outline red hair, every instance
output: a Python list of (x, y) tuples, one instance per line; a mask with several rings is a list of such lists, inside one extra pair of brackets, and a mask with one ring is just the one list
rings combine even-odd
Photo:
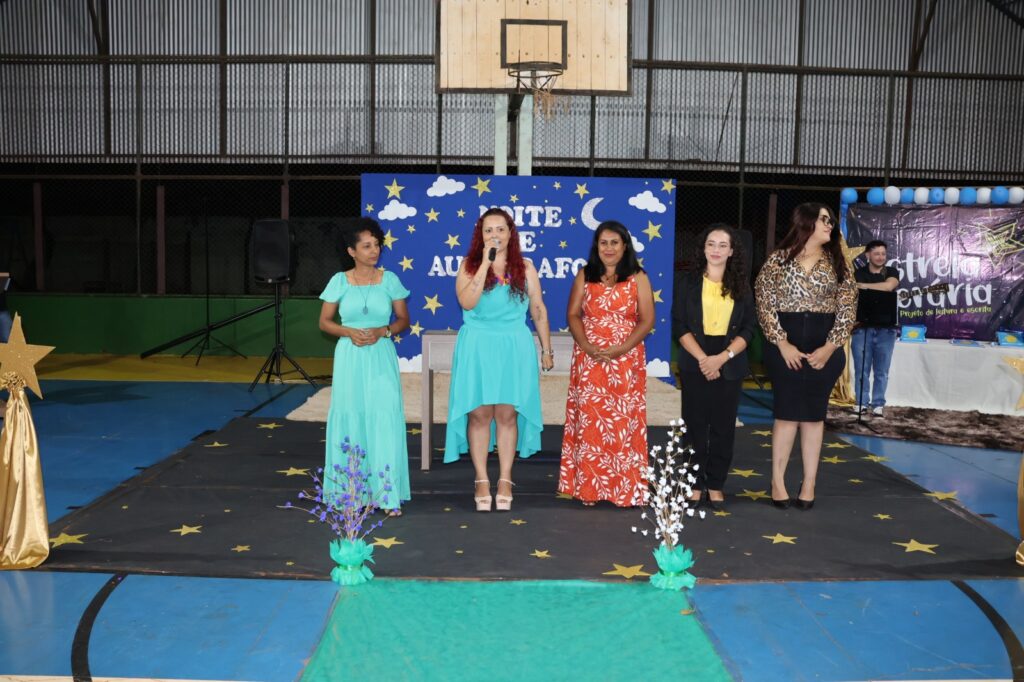
[[(509, 240), (506, 252), (506, 269), (505, 276), (513, 293), (520, 297), (526, 297), (526, 271), (525, 262), (522, 254), (517, 230), (514, 222), (507, 212), (499, 208), (491, 208), (482, 214), (475, 224), (467, 256), (464, 259), (467, 274), (474, 276), (482, 265), (482, 252), (484, 243), (482, 233), (483, 222), (486, 217), (498, 215), (504, 219), (509, 230)], [(498, 284), (498, 279), (493, 273), (489, 273), (484, 289), (489, 290)]]

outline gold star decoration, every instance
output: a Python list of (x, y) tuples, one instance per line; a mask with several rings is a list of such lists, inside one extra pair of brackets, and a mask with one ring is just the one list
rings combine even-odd
[(853, 484), (862, 484), (863, 480), (856, 478), (852, 478), (847, 480), (849, 482)]
[(374, 206), (375, 205), (367, 203), (365, 207), (365, 211), (368, 213), (372, 213), (374, 210)]
[(384, 236), (383, 246), (391, 250), (394, 243), (398, 241), (398, 238), (393, 236), (390, 228)]
[(52, 548), (56, 548), (68, 544), (84, 544), (82, 538), (86, 537), (88, 534), (69, 535), (62, 532), (55, 538), (49, 538)]
[(932, 550), (940, 545), (936, 544), (926, 544), (918, 542), (914, 539), (910, 539), (909, 542), (893, 542), (892, 544), (904, 547), (905, 549), (905, 553), (916, 552), (920, 552), (932, 554), (937, 554)]
[(662, 290), (656, 290), (654, 291), (653, 292), (653, 298), (655, 303), (662, 302), (664, 302), (661, 296), (661, 294)]
[(879, 520), (892, 520), (891, 516), (892, 515), (879, 513), (872, 516), (875, 518)]
[(643, 564), (630, 566), (625, 566), (615, 563), (613, 563), (614, 570), (602, 573), (602, 575), (615, 576), (620, 576), (628, 580), (640, 576), (650, 576), (651, 574), (643, 571)]
[(884, 456), (870, 455), (862, 457), (862, 459), (877, 463), (886, 462), (884, 461), (889, 461), (889, 458)]
[(541, 559), (549, 559), (553, 557), (550, 554), (550, 550), (542, 550), (536, 549), (529, 555), (536, 558)]
[(569, 221), (571, 225), (575, 225), (577, 223), (577, 219), (575, 217), (571, 217), (570, 216)]
[(765, 443), (761, 443), (760, 446), (762, 448), (769, 448), (773, 447), (771, 442), (767, 442)]
[(38, 397), (43, 398), (34, 366), (55, 348), (51, 346), (31, 345), (26, 343), (22, 326), (21, 316), (16, 313), (14, 319), (8, 342), (0, 345), (0, 373), (13, 372), (25, 382), (26, 387), (32, 390)]
[(283, 425), (276, 423), (266, 423), (264, 424), (258, 424), (257, 427), (259, 429), (267, 429), (272, 430), (283, 427)]
[(739, 476), (745, 478), (749, 478), (755, 476), (762, 476), (762, 474), (756, 472), (752, 469), (746, 469), (742, 470), (734, 468), (729, 472), (730, 475)]
[(422, 433), (421, 429), (417, 428), (413, 428), (406, 431), (411, 435), (418, 435)]
[(583, 199), (585, 195), (591, 193), (587, 190), (586, 183), (581, 184), (576, 184), (576, 189), (573, 193), (578, 195), (581, 200)]
[(723, 510), (718, 510), (713, 512), (713, 515), (719, 517), (725, 517), (731, 515), (731, 512), (730, 512)]
[(471, 186), (478, 191), (478, 197), (482, 196), (482, 194), (486, 192), (490, 192), (489, 184), (490, 180), (483, 180), (477, 176), (477, 181), (475, 185)]
[(435, 209), (431, 208), (427, 213), (425, 213), (428, 222), (438, 222), (438, 218), (440, 214)]
[(1005, 258), (1024, 251), (1024, 234), (1021, 239), (1017, 239), (1016, 235), (1020, 221), (1010, 220), (993, 226), (979, 226), (979, 234), (989, 247), (989, 258), (994, 265), (999, 266)]
[(457, 235), (448, 234), (448, 239), (443, 242), (451, 248), (458, 246), (460, 246), (459, 239)]
[[(1006, 357), (1004, 355), (1004, 360), (1022, 374), (1024, 374), (1024, 358)], [(1017, 411), (1018, 410), (1024, 409), (1024, 392), (1023, 390), (1016, 406)]]
[(824, 444), (827, 449), (843, 449), (851, 447), (851, 445), (845, 443), (839, 442), (832, 442)]
[(200, 534), (202, 526), (189, 526), (184, 524), (179, 528), (168, 531), (172, 533), (177, 533), (182, 537), (189, 534)]
[(561, 189), (561, 183), (557, 181), (553, 183), (553, 188), (557, 190), (557, 189)]
[(661, 190), (670, 193), (676, 188), (671, 178), (667, 180), (662, 180), (662, 186)]
[(512, 519), (510, 522), (511, 525), (522, 526), (520, 525), (524, 525), (528, 522), (522, 519)]
[(213, 443), (207, 444), (202, 447), (209, 448), (217, 448), (226, 447), (229, 445), (225, 443), (221, 443), (215, 440)]
[(567, 248), (567, 241), (562, 240), (562, 241), (559, 242), (559, 247), (563, 249)]
[(854, 260), (864, 253), (866, 246), (849, 247), (845, 239), (841, 237), (841, 248), (848, 267), (852, 273), (855, 268), (853, 265)]
[(397, 537), (383, 538), (378, 538), (374, 535), (374, 541), (371, 546), (380, 546), (389, 549), (396, 545), (400, 545), (405, 543), (397, 539)]
[(410, 335), (420, 336), (424, 328), (417, 322), (415, 322), (409, 327)]
[(458, 209), (457, 213), (457, 217), (461, 218), (465, 217), (465, 211), (462, 209)]
[(657, 225), (653, 224), (653, 222), (649, 220), (648, 223), (648, 227), (644, 230), (641, 231), (648, 236), (648, 240), (652, 242), (654, 238), (661, 238), (660, 232), (661, 224)]
[(843, 459), (838, 456), (832, 456), (830, 457), (825, 457), (821, 458), (822, 462), (833, 464), (847, 463), (848, 460)]
[(287, 566), (294, 566), (295, 562), (293, 561), (288, 561), (284, 563)]
[(282, 470), (277, 470), (276, 473), (280, 473), (286, 476), (308, 475), (309, 468), (303, 468), (289, 467), (288, 469)]
[(941, 501), (948, 500), (957, 500), (957, 491), (953, 491), (945, 492), (936, 491), (934, 492), (925, 493), (925, 496), (929, 496)]
[(760, 499), (764, 499), (769, 497), (769, 496), (766, 490), (753, 491), (746, 489), (744, 489), (743, 493), (736, 495), (738, 497), (745, 497), (755, 501)]
[(519, 201), (519, 196), (515, 194), (511, 194), (513, 195), (510, 195), (510, 203), (514, 204)]
[(444, 305), (438, 301), (439, 295), (435, 294), (434, 296), (430, 297), (424, 296), (425, 300), (425, 304), (422, 308), (428, 310), (432, 313), (436, 315), (436, 310)]
[(416, 229), (414, 225), (411, 224), (407, 226), (407, 232), (411, 234), (416, 232)]
[(560, 492), (556, 494), (556, 499), (568, 500), (572, 500), (573, 499), (572, 495), (566, 493), (562, 493)]
[(756, 431), (752, 431), (752, 435), (759, 436), (771, 436), (773, 431), (769, 430), (758, 430)]
[(398, 186), (397, 179), (393, 179), (392, 185), (385, 185), (385, 187), (388, 191), (388, 198), (395, 197), (401, 199), (400, 192), (406, 187)]
[(761, 537), (772, 541), (772, 544), (794, 544), (798, 536), (785, 536), (778, 532), (773, 536), (764, 535)]
[(237, 545), (230, 550), (237, 553), (250, 551), (252, 546), (246, 545)]
[(411, 270), (413, 265), (413, 260), (405, 255), (399, 263), (403, 271)]

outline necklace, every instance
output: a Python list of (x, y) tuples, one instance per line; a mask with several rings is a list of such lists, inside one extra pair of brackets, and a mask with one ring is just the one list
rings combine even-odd
[(601, 280), (606, 286), (610, 287), (614, 285), (617, 281), (617, 273), (606, 273), (601, 276)]
[(363, 300), (362, 315), (368, 315), (368, 301), (369, 293), (368, 287), (372, 282), (373, 276), (371, 275), (370, 281), (364, 284), (359, 281), (355, 274), (355, 271), (353, 270), (352, 278), (361, 290), (366, 290), (366, 294), (361, 294)]

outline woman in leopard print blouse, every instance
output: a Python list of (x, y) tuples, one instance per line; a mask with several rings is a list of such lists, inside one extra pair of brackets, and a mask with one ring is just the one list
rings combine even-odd
[[(823, 204), (804, 203), (794, 209), (790, 231), (762, 268), (755, 284), (757, 314), (768, 343), (764, 352), (764, 362), (773, 386), (775, 420), (772, 437), (772, 501), (775, 506), (785, 510), (791, 503), (801, 509), (810, 510), (815, 500), (815, 485), (829, 395), (846, 364), (845, 352), (840, 351), (849, 337), (855, 320), (857, 289), (842, 252), (840, 231), (831, 210)], [(800, 433), (804, 477), (796, 500), (789, 500), (784, 476), (798, 429)]]

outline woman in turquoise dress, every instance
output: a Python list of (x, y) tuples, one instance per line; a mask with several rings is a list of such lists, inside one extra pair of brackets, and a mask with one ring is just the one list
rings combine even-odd
[(494, 443), (498, 444), (499, 474), (494, 507), (501, 512), (512, 509), (512, 469), (516, 451), (525, 458), (540, 450), (540, 434), (543, 429), (536, 344), (524, 318), (528, 309), (541, 343), (541, 365), (546, 372), (554, 365), (548, 321), (538, 276), (533, 264), (523, 258), (514, 222), (505, 211), (496, 208), (486, 211), (475, 224), (468, 255), (462, 260), (456, 282), (457, 299), (464, 312), (453, 358), (444, 462), (452, 463), (468, 450), (475, 468), (475, 501), (477, 511), (490, 511), (492, 499), (486, 459)]
[(409, 327), (409, 315), (405, 299), (410, 295), (394, 273), (376, 268), (385, 234), (374, 220), (362, 219), (358, 225), (342, 234), (347, 248), (342, 256), (343, 270), (332, 277), (320, 297), (323, 302), (319, 322), (320, 330), (338, 338), (333, 363), (333, 386), (326, 430), (325, 489), (329, 493), (337, 489), (338, 481), (332, 481), (335, 464), (347, 466), (347, 457), (340, 448), (345, 439), (365, 450), (370, 486), (377, 504), (396, 516), (401, 514), (400, 504), (410, 499), (406, 429), (398, 359), (392, 338)]

